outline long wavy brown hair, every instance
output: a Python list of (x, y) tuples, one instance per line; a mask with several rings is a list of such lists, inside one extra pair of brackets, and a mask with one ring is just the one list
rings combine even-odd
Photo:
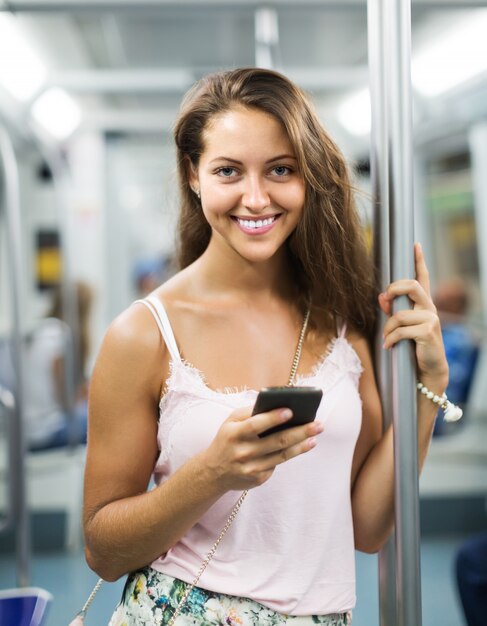
[(373, 331), (376, 309), (374, 302), (375, 287), (371, 259), (366, 248), (363, 228), (356, 211), (353, 190), (344, 156), (322, 126), (308, 98), (303, 91), (280, 73), (258, 68), (243, 68), (205, 76), (191, 88), (184, 98), (174, 131), (176, 147), (181, 203), (178, 226), (177, 261), (180, 270), (195, 261), (207, 248), (211, 235), (211, 229), (205, 218), (198, 200), (189, 185), (189, 170), (191, 165), (196, 168), (204, 148), (204, 133), (215, 115), (220, 115), (236, 106), (255, 108), (272, 115), (285, 129), (295, 152), (300, 172), (305, 182), (305, 203), (301, 220), (287, 242), (288, 248), (301, 298), (301, 309), (312, 301), (312, 315), (310, 321), (315, 328), (333, 328), (341, 318), (370, 338)]

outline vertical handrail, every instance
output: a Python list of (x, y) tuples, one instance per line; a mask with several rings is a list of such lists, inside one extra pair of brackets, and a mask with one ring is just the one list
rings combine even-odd
[[(411, 343), (402, 341), (392, 351), (392, 388), (395, 470), (396, 591), (398, 626), (422, 626), (421, 607), (419, 507), (419, 483), (417, 437), (415, 362)], [(412, 141), (411, 29), (411, 0), (384, 0), (387, 13), (385, 27), (388, 34), (386, 55), (390, 60), (388, 65), (390, 85), (388, 103), (390, 119), (389, 135), (390, 157), (390, 225), (391, 247), (391, 280), (414, 277), (414, 211)], [(407, 297), (397, 298), (394, 309), (411, 307)]]
[[(391, 281), (414, 276), (413, 242), (414, 238), (412, 143), (411, 32), (411, 0), (368, 0), (369, 38), (375, 37), (376, 41), (369, 41), (371, 83), (374, 131), (372, 138), (372, 163), (377, 176), (373, 186), (382, 208), (378, 226), (377, 255), (380, 271), (390, 275)], [(394, 434), (395, 494), (395, 560), (393, 555), (393, 548), (389, 545), (380, 557), (381, 601), (381, 626), (421, 626), (420, 560), (419, 551), (419, 502), (415, 372), (414, 355), (409, 342), (400, 342), (391, 352), (390, 385), (381, 379), (384, 409), (391, 410)], [(386, 574), (395, 561), (395, 608), (392, 604), (393, 589), (385, 580), (392, 578)], [(411, 307), (407, 297), (396, 298), (394, 309)], [(382, 377), (384, 368), (382, 363), (378, 373)]]
[[(478, 258), (479, 262), (479, 281), (482, 311), (482, 323), (487, 327), (487, 250), (485, 244), (485, 236), (487, 232), (487, 122), (485, 120), (474, 125), (469, 132), (469, 146), (471, 155), (472, 183), (476, 229)], [(469, 415), (474, 419), (482, 419), (485, 415), (486, 398), (485, 377), (487, 370), (487, 339), (484, 331), (480, 352), (472, 386), (469, 396)]]
[(56, 202), (56, 211), (61, 235), (60, 242), (62, 263), (61, 280), (61, 294), (64, 319), (69, 333), (66, 333), (64, 368), (64, 391), (67, 402), (68, 434), (68, 443), (71, 447), (75, 447), (75, 422), (76, 382), (81, 374), (77, 370), (78, 356), (80, 348), (79, 343), (79, 338), (74, 330), (79, 328), (77, 297), (72, 276), (72, 270), (71, 255), (69, 243), (70, 232), (69, 223), (69, 194), (66, 170), (67, 166), (63, 162), (58, 150), (46, 139), (40, 135), (38, 129), (31, 127), (32, 135), (39, 151), (46, 162), (51, 172)]
[(26, 444), (23, 420), (24, 376), (24, 364), (22, 342), (23, 319), (22, 298), (20, 290), (23, 283), (20, 210), (20, 188), (18, 168), (15, 152), (11, 139), (5, 127), (0, 123), (0, 159), (4, 173), (3, 182), (8, 254), (11, 267), (9, 274), (10, 282), (12, 329), (12, 356), (14, 371), (14, 395), (13, 418), (9, 434), (9, 479), (12, 492), (12, 514), (15, 526), (16, 540), (17, 582), (19, 586), (27, 586), (29, 581), (30, 557), (30, 521), (27, 503), (25, 463)]
[[(389, 229), (389, 188), (390, 182), (388, 132), (389, 122), (387, 99), (387, 83), (388, 71), (385, 66), (388, 61), (386, 54), (386, 31), (384, 6), (382, 0), (369, 0), (367, 4), (368, 50), (369, 79), (371, 108), (370, 164), (373, 199), (374, 263), (376, 270), (376, 283), (383, 292), (391, 280), (390, 236)], [(381, 626), (391, 626), (397, 623), (396, 607), (395, 548), (394, 532), (378, 555), (379, 580), (379, 610)], [(392, 389), (392, 360), (390, 351), (382, 350), (382, 333), (377, 332), (375, 343), (375, 368), (379, 385), (383, 416), (383, 431), (390, 427), (393, 413), (391, 389)], [(384, 328), (385, 316), (381, 311), (379, 321), (378, 330)]]
[[(10, 459), (11, 455), (10, 442), (13, 436), (12, 430), (14, 419), (15, 399), (11, 390), (0, 384), (0, 410), (6, 414), (7, 437), (8, 449), (8, 468), (10, 465)], [(7, 507), (0, 523), (0, 533), (8, 531), (14, 527), (14, 499), (15, 495), (12, 483), (7, 477)]]

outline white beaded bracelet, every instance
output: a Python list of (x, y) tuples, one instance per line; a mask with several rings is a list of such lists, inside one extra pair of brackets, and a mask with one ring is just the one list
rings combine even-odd
[(440, 406), (444, 411), (444, 421), (449, 422), (453, 422), (458, 421), (462, 417), (463, 413), (462, 409), (449, 401), (445, 393), (440, 396), (436, 395), (420, 382), (417, 382), (417, 389), (429, 399)]

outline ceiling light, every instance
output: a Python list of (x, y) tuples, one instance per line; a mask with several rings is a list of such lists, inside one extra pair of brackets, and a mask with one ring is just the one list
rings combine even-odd
[(16, 98), (22, 101), (28, 101), (41, 86), (46, 76), (46, 69), (39, 56), (30, 46), (19, 27), (18, 20), (11, 15), (0, 14), (0, 84)]
[(434, 39), (425, 48), (414, 55), (412, 66), (412, 78), (414, 87), (424, 96), (433, 97), (445, 92), (487, 70), (487, 9), (471, 10), (467, 17), (456, 22), (456, 24)]
[(52, 88), (42, 94), (34, 103), (31, 110), (32, 114), (36, 121), (56, 139), (61, 140), (66, 139), (75, 129), (79, 124), (81, 120), (81, 113), (79, 108), (75, 101), (63, 90), (59, 88)]

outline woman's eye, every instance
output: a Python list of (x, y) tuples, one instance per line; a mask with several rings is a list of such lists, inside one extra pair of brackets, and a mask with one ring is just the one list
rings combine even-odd
[(236, 172), (235, 168), (229, 167), (222, 167), (217, 170), (217, 174), (223, 177), (227, 177), (228, 178), (233, 176), (237, 173)]
[(273, 172), (278, 176), (283, 176), (287, 175), (291, 173), (291, 169), (289, 167), (285, 166), (277, 166), (271, 171)]

